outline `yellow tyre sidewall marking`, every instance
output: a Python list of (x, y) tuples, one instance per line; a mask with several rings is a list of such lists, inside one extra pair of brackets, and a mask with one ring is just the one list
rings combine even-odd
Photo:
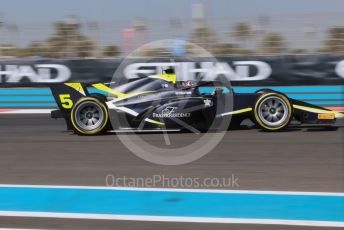
[(288, 108), (289, 114), (286, 120), (287, 121), (289, 121), (291, 119), (292, 113), (292, 109), (291, 105), (289, 101), (284, 95), (277, 93), (274, 92), (272, 93), (263, 94), (257, 101), (254, 107), (254, 113), (255, 119), (261, 127), (262, 127), (268, 130), (278, 130), (283, 128), (290, 122), (286, 122), (280, 126), (274, 128), (266, 126), (261, 120), (258, 114), (258, 110), (259, 104), (262, 100), (269, 96), (276, 96), (281, 98), (286, 104)]
[[(87, 97), (88, 98), (83, 98), (78, 101), (72, 109), (70, 116), (73, 127), (80, 133), (89, 135), (96, 134), (100, 132), (104, 129), (108, 122), (107, 123), (108, 119), (109, 115), (108, 116), (108, 111), (105, 105), (95, 98)], [(91, 101), (95, 102), (101, 107), (104, 109), (104, 122), (102, 126), (94, 130), (88, 131), (78, 128), (78, 126), (77, 126), (74, 118), (75, 116), (75, 111), (76, 107), (84, 101)]]

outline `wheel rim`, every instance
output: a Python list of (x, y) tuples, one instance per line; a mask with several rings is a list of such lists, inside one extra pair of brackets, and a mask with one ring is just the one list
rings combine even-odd
[(258, 108), (258, 114), (261, 121), (265, 124), (272, 127), (277, 127), (285, 123), (288, 117), (289, 111), (289, 109), (286, 102), (280, 98), (276, 96), (272, 96), (264, 99), (260, 104)]
[(80, 104), (76, 110), (75, 113), (75, 120), (77, 124), (80, 128), (84, 130), (91, 131), (96, 129), (100, 127), (103, 123), (104, 117), (104, 113), (100, 106), (97, 103), (93, 102), (83, 102), (85, 103)]

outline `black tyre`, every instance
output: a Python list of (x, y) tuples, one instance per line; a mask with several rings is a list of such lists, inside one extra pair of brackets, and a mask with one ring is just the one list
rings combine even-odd
[(277, 131), (281, 130), (286, 127), (290, 122), (292, 118), (292, 108), (290, 103), (287, 97), (283, 95), (276, 92), (269, 92), (267, 93), (263, 93), (258, 99), (254, 107), (254, 117), (257, 125), (261, 127), (262, 129), (270, 131)]
[(86, 97), (79, 100), (74, 106), (71, 111), (70, 117), (73, 128), (76, 133), (83, 135), (96, 135), (104, 133), (108, 129), (109, 119), (108, 111), (106, 106), (100, 101), (96, 98), (90, 97)]

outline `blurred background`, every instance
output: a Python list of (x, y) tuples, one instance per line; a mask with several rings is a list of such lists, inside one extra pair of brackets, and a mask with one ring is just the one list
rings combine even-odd
[(102, 58), (123, 57), (145, 43), (161, 39), (177, 39), (173, 47), (149, 48), (145, 49), (142, 55), (193, 55), (192, 49), (183, 44), (183, 40), (195, 43), (217, 56), (252, 55), (267, 55), (339, 53), (344, 52), (344, 0), (290, 0), (286, 1), (266, 0), (243, 0), (239, 1), (225, 0), (176, 0), (172, 1), (156, 0), (137, 1), (133, 0), (118, 1), (102, 0), (97, 1), (87, 0), (60, 1), (34, 0), (28, 1), (10, 0), (0, 0), (0, 58), (27, 57), (34, 56), (56, 58)]

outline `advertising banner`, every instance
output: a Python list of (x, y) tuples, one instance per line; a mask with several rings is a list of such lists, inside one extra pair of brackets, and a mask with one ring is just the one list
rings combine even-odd
[[(126, 61), (121, 66), (116, 75), (129, 79), (154, 74), (161, 71), (162, 67), (169, 65), (176, 70), (178, 80), (193, 79), (202, 74), (204, 80), (213, 80), (214, 76), (223, 75), (229, 80), (233, 86), (282, 86), (313, 85), (344, 85), (344, 55), (293, 55), (291, 56), (260, 56), (238, 57), (215, 57), (219, 61), (215, 63), (205, 58), (194, 58), (190, 59), (182, 58), (177, 58), (172, 61), (159, 58), (147, 60), (141, 59)], [(0, 60), (0, 85), (23, 85), (27, 86), (45, 83), (66, 82), (80, 81), (81, 82), (107, 82), (111, 81), (115, 72), (122, 61), (121, 59), (92, 59), (70, 60), (48, 59), (43, 59), (30, 60), (24, 59)]]

